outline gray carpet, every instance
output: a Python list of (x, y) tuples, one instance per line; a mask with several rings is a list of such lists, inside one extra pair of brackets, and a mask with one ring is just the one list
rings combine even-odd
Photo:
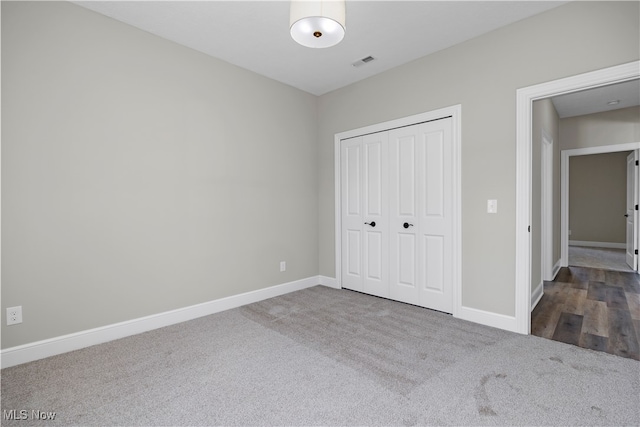
[(599, 248), (575, 246), (569, 246), (569, 266), (587, 267), (618, 271), (629, 272), (633, 271), (626, 262), (626, 250), (622, 249), (603, 248)]
[[(93, 347), (2, 370), (2, 409), (56, 411), (56, 419), (46, 425), (640, 425), (640, 362), (531, 336), (523, 336), (462, 321), (441, 313), (347, 291), (318, 286), (270, 300)], [(44, 425), (41, 421), (29, 419), (22, 421), (3, 421), (2, 425)]]

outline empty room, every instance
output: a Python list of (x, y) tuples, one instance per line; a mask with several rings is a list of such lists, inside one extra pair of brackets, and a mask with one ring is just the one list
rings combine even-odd
[[(636, 1), (263, 1), (1, 1), (1, 393), (2, 425), (640, 425), (640, 285), (637, 250), (640, 239), (638, 160), (640, 124), (637, 82), (640, 77), (640, 2)], [(595, 242), (594, 226), (581, 226), (570, 211), (580, 205), (573, 198), (591, 184), (587, 165), (577, 180), (580, 158), (613, 152), (626, 163), (617, 184), (628, 203), (612, 209), (620, 221), (614, 239), (625, 252), (625, 271), (576, 263), (575, 249)], [(564, 118), (562, 100), (574, 110)]]

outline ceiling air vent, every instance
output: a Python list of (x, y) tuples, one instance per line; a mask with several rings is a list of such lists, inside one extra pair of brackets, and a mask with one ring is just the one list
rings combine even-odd
[(375, 58), (371, 56), (367, 56), (367, 57), (361, 59), (357, 61), (352, 64), (355, 67), (360, 67), (370, 62), (375, 60)]

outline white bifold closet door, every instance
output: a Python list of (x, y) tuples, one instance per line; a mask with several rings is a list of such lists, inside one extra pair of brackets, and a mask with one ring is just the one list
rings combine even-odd
[(447, 118), (341, 141), (342, 255), (342, 287), (451, 313), (453, 308), (452, 287), (453, 260), (452, 247), (453, 230), (452, 177), (452, 120)]
[(343, 287), (383, 297), (389, 297), (388, 272), (389, 243), (388, 222), (388, 131), (341, 141), (341, 178), (342, 229)]

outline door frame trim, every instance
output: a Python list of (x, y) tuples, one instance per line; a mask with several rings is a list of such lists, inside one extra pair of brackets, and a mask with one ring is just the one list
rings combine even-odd
[(558, 95), (640, 78), (640, 61), (633, 61), (628, 63), (578, 75), (522, 88), (516, 91), (516, 222), (515, 237), (516, 241), (515, 254), (515, 311), (516, 331), (523, 334), (530, 334), (531, 324), (531, 234), (529, 230), (531, 223), (532, 189), (532, 168), (531, 164), (532, 132), (532, 105), (533, 101)]
[(553, 197), (554, 155), (554, 144), (556, 144), (551, 135), (544, 129), (542, 129), (541, 158), (541, 211), (541, 240), (542, 256), (541, 263), (542, 269), (541, 276), (543, 281), (552, 281), (554, 276), (553, 245), (553, 220), (554, 202)]
[[(628, 151), (634, 151), (640, 149), (640, 142), (629, 143), (564, 150), (561, 151), (561, 265), (567, 268), (569, 256), (568, 254), (569, 242), (569, 237), (568, 233), (569, 227), (569, 197), (570, 157), (586, 155), (601, 154)], [(636, 189), (636, 197), (638, 197), (638, 189)]]
[(368, 134), (390, 130), (396, 128), (418, 124), (448, 117), (452, 117), (453, 171), (453, 193), (452, 197), (453, 207), (453, 237), (452, 241), (453, 263), (452, 291), (453, 297), (453, 306), (452, 313), (454, 317), (459, 317), (462, 302), (461, 293), (461, 261), (462, 255), (461, 232), (461, 103), (452, 106), (371, 125), (335, 134), (334, 139), (334, 164), (335, 248), (335, 274), (337, 287), (342, 289), (341, 274), (342, 267), (341, 262), (342, 254), (341, 247), (342, 235), (341, 212), (341, 185), (340, 168), (341, 152), (340, 141)]

